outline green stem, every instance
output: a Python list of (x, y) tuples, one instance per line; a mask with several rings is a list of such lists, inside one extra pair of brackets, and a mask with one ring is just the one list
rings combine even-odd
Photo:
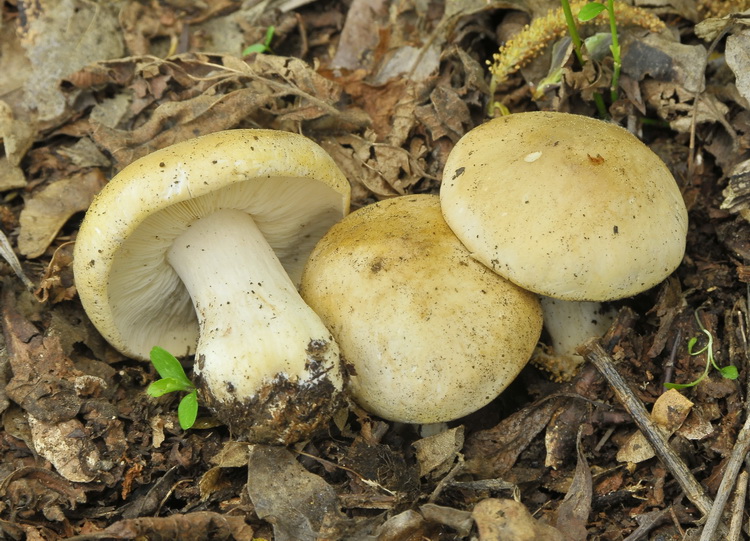
[(619, 42), (618, 38), (616, 21), (614, 7), (614, 0), (608, 0), (607, 8), (609, 16), (610, 28), (612, 39), (612, 43), (610, 47), (613, 57), (613, 65), (614, 63), (613, 75), (611, 85), (611, 101), (616, 101), (619, 97), (618, 89), (621, 66), (621, 62)]
[(561, 6), (563, 10), (569, 33), (574, 47), (575, 52), (581, 66), (585, 65), (582, 52), (582, 42), (578, 33), (576, 24), (568, 0), (561, 0)]
[(609, 119), (609, 115), (603, 97), (599, 92), (594, 92), (593, 96), (597, 110), (599, 114), (602, 119)]

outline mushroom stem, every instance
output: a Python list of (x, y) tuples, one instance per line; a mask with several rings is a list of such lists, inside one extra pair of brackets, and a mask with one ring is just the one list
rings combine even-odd
[[(222, 420), (246, 433), (248, 429), (264, 431), (263, 427), (280, 421), (280, 409), (292, 407), (298, 417), (311, 415), (317, 401), (326, 402), (320, 407), (329, 408), (336, 402), (332, 397), (342, 386), (338, 349), (329, 332), (318, 317), (301, 298), (277, 257), (252, 218), (242, 210), (222, 209), (199, 219), (175, 240), (167, 255), (168, 261), (182, 280), (192, 299), (200, 329), (195, 369), (202, 398)], [(287, 411), (285, 424), (292, 424)]]
[(584, 362), (584, 358), (576, 353), (577, 348), (587, 340), (593, 337), (601, 337), (608, 329), (614, 318), (614, 312), (604, 306), (601, 302), (583, 301), (569, 301), (544, 296), (540, 296), (544, 320), (544, 327), (549, 338), (548, 345), (551, 351), (547, 353), (538, 352), (534, 358), (535, 363), (540, 365), (559, 379), (566, 380), (573, 376)]

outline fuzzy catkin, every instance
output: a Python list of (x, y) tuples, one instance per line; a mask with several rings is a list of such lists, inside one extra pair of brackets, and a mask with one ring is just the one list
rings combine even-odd
[[(539, 54), (550, 42), (563, 36), (568, 31), (562, 7), (548, 11), (546, 15), (535, 19), (514, 37), (503, 45), (498, 52), (493, 55), (493, 61), (487, 63), (495, 85), (504, 81), (513, 73), (526, 65)], [(665, 25), (658, 17), (641, 8), (630, 6), (621, 2), (615, 2), (614, 6), (616, 19), (619, 26), (636, 26), (645, 28), (652, 32), (658, 32), (664, 29)], [(576, 14), (584, 5), (589, 4), (589, 0), (576, 0), (571, 3), (571, 10)], [(596, 17), (589, 21), (578, 23), (584, 25), (596, 23), (601, 23), (603, 19)]]

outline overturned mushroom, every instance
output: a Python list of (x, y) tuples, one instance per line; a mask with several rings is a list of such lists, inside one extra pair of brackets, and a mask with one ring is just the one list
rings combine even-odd
[(517, 375), (526, 364), (538, 340), (542, 323), (541, 311), (536, 296), (508, 282), (474, 260), (443, 221), (437, 196), (416, 195), (394, 198), (361, 208), (334, 226), (318, 243), (305, 268), (300, 291), (304, 299), (321, 317), (338, 341), (349, 377), (348, 388), (355, 401), (365, 409), (388, 420), (412, 423), (436, 423), (455, 419), (474, 412), (494, 399)]
[[(493, 120), (470, 131), (457, 143), (447, 159), (440, 195), (444, 217), (455, 234), (479, 261), (525, 289), (566, 301), (605, 301), (631, 296), (657, 285), (676, 269), (684, 254), (688, 221), (686, 208), (679, 189), (668, 168), (646, 145), (620, 126), (582, 116), (549, 112), (518, 113)], [(581, 318), (596, 318), (597, 305), (589, 303)], [(570, 318), (573, 329), (560, 331), (573, 336), (580, 321)]]
[(338, 347), (323, 323), (298, 295), (296, 287), (305, 260), (319, 237), (349, 210), (349, 184), (331, 158), (318, 146), (301, 135), (267, 130), (237, 130), (216, 133), (179, 143), (141, 158), (124, 169), (101, 191), (86, 214), (76, 242), (74, 267), (76, 283), (83, 306), (103, 336), (117, 349), (134, 358), (147, 359), (152, 346), (158, 345), (178, 355), (196, 353), (195, 372), (202, 401), (235, 432), (254, 442), (287, 443), (306, 437), (323, 425), (342, 404)]

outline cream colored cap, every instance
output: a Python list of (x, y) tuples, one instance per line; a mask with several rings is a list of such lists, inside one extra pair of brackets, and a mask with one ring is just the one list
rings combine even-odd
[(476, 259), (523, 288), (549, 296), (570, 300), (604, 301), (631, 296), (658, 284), (676, 269), (684, 254), (688, 221), (687, 211), (678, 186), (665, 164), (643, 143), (620, 126), (582, 116), (550, 112), (530, 112), (500, 117), (471, 130), (457, 143), (447, 159), (440, 194), (443, 213), (448, 224)]
[(486, 405), (512, 382), (527, 362), (541, 333), (542, 315), (537, 296), (518, 287), (476, 262), (443, 221), (438, 196), (412, 195), (386, 200), (357, 210), (332, 227), (315, 248), (304, 271), (300, 291), (304, 300), (315, 310), (338, 343), (349, 378), (349, 393), (363, 408), (386, 419), (410, 423), (436, 423), (462, 417)]

